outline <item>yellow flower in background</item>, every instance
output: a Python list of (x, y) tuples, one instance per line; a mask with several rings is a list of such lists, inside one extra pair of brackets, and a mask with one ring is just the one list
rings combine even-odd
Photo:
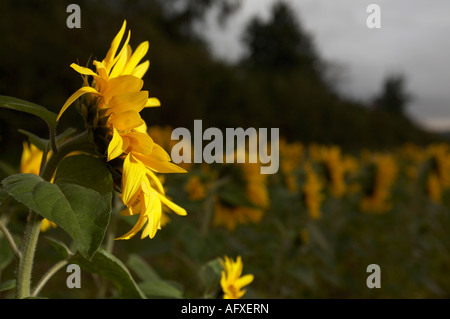
[(241, 256), (237, 257), (236, 261), (234, 261), (225, 255), (224, 259), (220, 260), (224, 270), (222, 272), (220, 283), (224, 294), (223, 297), (225, 299), (238, 299), (242, 297), (246, 292), (246, 290), (242, 290), (243, 287), (248, 285), (254, 280), (254, 276), (251, 274), (247, 274), (242, 276), (243, 265), (242, 261)]
[(262, 218), (265, 212), (261, 209), (241, 206), (228, 206), (220, 203), (216, 203), (215, 207), (213, 223), (214, 226), (223, 226), (230, 231), (233, 231), (239, 224), (258, 223)]
[(441, 203), (442, 189), (441, 184), (438, 177), (436, 173), (432, 172), (427, 178), (426, 185), (426, 190), (428, 195), (433, 202), (437, 203)]
[(270, 200), (267, 187), (267, 175), (260, 173), (260, 163), (245, 163), (239, 166), (242, 168), (244, 179), (246, 183), (246, 195), (252, 204), (263, 209), (267, 209), (270, 205)]
[(429, 146), (427, 150), (428, 157), (432, 160), (433, 164), (433, 169), (437, 175), (437, 177), (442, 187), (445, 188), (450, 186), (450, 149), (448, 145), (441, 143), (443, 144), (434, 144)]
[(330, 191), (332, 196), (339, 198), (343, 195), (346, 190), (345, 175), (345, 171), (346, 167), (341, 153), (341, 149), (336, 146), (326, 147), (328, 146), (315, 146), (311, 149), (311, 156), (316, 162), (320, 163), (324, 166), (326, 178), (329, 183)]
[(280, 156), (280, 167), (281, 171), (284, 176), (285, 182), (288, 189), (291, 193), (298, 193), (299, 187), (297, 181), (297, 177), (295, 173), (300, 166), (300, 164), (303, 159), (303, 152), (304, 150), (303, 145), (297, 142), (289, 143), (282, 139), (279, 144)]
[(199, 176), (194, 175), (190, 177), (186, 185), (185, 186), (185, 190), (188, 194), (190, 200), (196, 201), (205, 198), (206, 194), (206, 189), (201, 180)]
[(416, 181), (418, 176), (418, 168), (420, 164), (424, 161), (426, 154), (422, 148), (414, 144), (410, 143), (405, 143), (401, 148), (398, 153), (399, 159), (402, 163), (402, 167), (405, 174), (411, 181)]
[(221, 201), (220, 198), (216, 198), (213, 225), (216, 226), (223, 226), (232, 232), (239, 224), (257, 223), (260, 222), (265, 212), (270, 206), (270, 199), (267, 187), (267, 175), (260, 173), (260, 163), (241, 163), (237, 165), (240, 169), (242, 173), (243, 181), (231, 181), (236, 183), (241, 182), (245, 183), (245, 196), (251, 205), (243, 206), (238, 206), (230, 205)]
[(29, 173), (39, 175), (43, 152), (38, 148), (35, 145), (24, 142), (23, 145), (23, 151), (21, 157), (20, 169), (21, 173)]
[(45, 218), (42, 220), (41, 227), (42, 228), (40, 228), (42, 232), (46, 232), (48, 230), (52, 228), (56, 228), (57, 226), (56, 224), (52, 222)]
[(384, 213), (392, 209), (392, 203), (390, 202), (391, 192), (395, 183), (398, 171), (397, 165), (392, 154), (374, 154), (372, 160), (375, 169), (373, 185), (370, 186), (371, 192), (367, 194), (361, 199), (360, 206), (362, 211), (375, 213)]
[(310, 163), (305, 163), (304, 167), (306, 174), (306, 180), (303, 186), (303, 192), (304, 202), (309, 214), (312, 219), (319, 219), (321, 215), (321, 204), (324, 199), (324, 195), (322, 193), (323, 185), (321, 182), (319, 177), (313, 169)]
[[(40, 171), (40, 168), (42, 160), (43, 152), (38, 148), (35, 145), (24, 142), (23, 145), (23, 150), (21, 158), (20, 169), (21, 173), (28, 173), (32, 174), (39, 175)], [(44, 218), (41, 224), (41, 231), (44, 232), (51, 228), (57, 227), (56, 224)]]
[[(145, 107), (161, 106), (159, 100), (149, 96), (148, 91), (142, 91), (143, 83), (142, 78), (148, 69), (150, 61), (140, 62), (148, 51), (149, 45), (147, 41), (139, 44), (134, 53), (129, 45), (130, 35), (130, 30), (121, 48), (120, 45), (125, 34), (126, 26), (125, 20), (120, 30), (113, 40), (105, 58), (101, 61), (93, 61), (96, 71), (71, 63), (72, 68), (84, 77), (84, 86), (74, 93), (63, 106), (58, 116), (58, 120), (68, 107), (80, 97), (87, 94), (89, 101), (88, 107), (95, 107), (97, 116), (93, 120), (92, 126), (106, 125), (109, 141), (107, 148), (107, 162), (119, 158), (123, 160), (122, 178), (121, 185), (122, 191), (121, 198), (126, 207), (122, 214), (127, 215), (140, 215), (136, 224), (128, 233), (116, 239), (130, 239), (142, 230), (141, 238), (149, 237), (153, 238), (165, 219), (163, 215), (163, 204), (179, 215), (186, 215), (186, 211), (167, 198), (161, 183), (155, 173), (182, 173), (187, 171), (172, 163), (169, 155), (161, 146), (155, 143), (148, 133), (145, 121), (141, 118), (140, 113)], [(93, 78), (90, 85), (88, 80), (89, 76)]]

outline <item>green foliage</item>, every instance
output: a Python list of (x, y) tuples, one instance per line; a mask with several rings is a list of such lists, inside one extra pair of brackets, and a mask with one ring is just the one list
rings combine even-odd
[(95, 254), (91, 260), (86, 259), (82, 255), (78, 254), (71, 258), (70, 261), (79, 265), (83, 269), (91, 273), (95, 273), (112, 282), (119, 292), (120, 297), (130, 299), (143, 299), (145, 296), (132, 277), (128, 269), (118, 258), (100, 248)]
[(8, 96), (0, 96), (0, 107), (6, 108), (23, 112), (35, 115), (42, 119), (46, 122), (48, 126), (51, 130), (55, 128), (56, 122), (57, 114), (56, 114), (41, 106), (24, 100)]
[[(55, 223), (62, 228), (74, 239), (81, 254), (90, 260), (102, 242), (110, 219), (111, 205), (112, 180), (109, 172), (99, 160), (86, 154), (69, 157), (62, 161), (56, 174), (54, 183), (45, 182), (41, 177), (31, 174), (16, 174), (5, 178), (2, 182), (4, 189), (14, 198), (43, 217)], [(78, 174), (81, 171), (86, 172), (86, 176)]]
[(127, 263), (129, 267), (137, 276), (141, 281), (139, 284), (139, 287), (146, 296), (148, 298), (162, 298), (179, 299), (183, 298), (183, 289), (181, 285), (177, 283), (170, 281), (161, 279), (155, 270), (142, 258), (135, 254), (131, 254), (129, 258)]

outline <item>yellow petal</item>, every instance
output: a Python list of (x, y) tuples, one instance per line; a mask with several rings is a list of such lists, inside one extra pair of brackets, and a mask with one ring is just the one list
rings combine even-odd
[(139, 218), (137, 222), (131, 230), (125, 234), (120, 237), (116, 238), (116, 240), (126, 240), (131, 238), (135, 236), (144, 226), (148, 219), (148, 216), (144, 214), (140, 214)]
[(135, 51), (130, 58), (123, 71), (123, 74), (131, 74), (142, 59), (148, 51), (149, 46), (149, 42), (145, 41), (138, 46)]
[(96, 77), (98, 77), (98, 74), (97, 74), (89, 68), (80, 66), (74, 63), (73, 63), (69, 66), (72, 68), (77, 72), (84, 75), (90, 75)]
[(124, 51), (119, 57), (112, 70), (110, 74), (111, 78), (113, 78), (121, 75), (127, 63), (128, 59), (128, 58), (131, 54), (131, 47), (128, 45), (124, 50)]
[(94, 60), (93, 63), (96, 66), (97, 72), (99, 75), (101, 77), (108, 80), (109, 78), (106, 68), (102, 62)]
[(136, 77), (141, 78), (144, 76), (148, 69), (150, 64), (149, 60), (146, 60), (146, 61), (142, 63), (135, 67), (131, 74), (132, 75)]
[(123, 165), (122, 186), (122, 199), (125, 205), (129, 206), (132, 205), (137, 194), (141, 187), (141, 184), (145, 177), (146, 173), (146, 169), (144, 165), (133, 157), (132, 154), (128, 154), (125, 160)]
[(109, 71), (112, 66), (111, 64), (115, 57), (115, 55), (125, 32), (126, 26), (126, 21), (125, 19), (120, 30), (114, 38), (104, 60), (103, 60), (105, 65), (108, 69)]
[(100, 95), (100, 93), (95, 89), (91, 87), (86, 86), (81, 88), (71, 95), (67, 101), (65, 103), (61, 109), (58, 115), (57, 120), (58, 121), (61, 116), (70, 105), (78, 99), (78, 98), (87, 93), (90, 93)]
[(127, 92), (119, 94), (114, 95), (110, 100), (108, 104), (108, 113), (120, 113), (132, 110), (136, 112), (140, 112), (143, 109), (148, 98), (148, 91), (141, 91), (139, 92)]
[(147, 126), (144, 120), (144, 123), (140, 126), (137, 128), (136, 127), (136, 131), (141, 133), (148, 134), (147, 132), (148, 132)]
[(128, 111), (119, 113), (113, 113), (109, 119), (110, 123), (112, 123), (114, 127), (121, 131), (130, 131), (135, 128), (141, 125), (143, 121), (141, 117), (138, 112), (132, 110)]
[(146, 163), (145, 162), (146, 166), (158, 173), (186, 173), (188, 172), (184, 169), (170, 162), (166, 162), (160, 161), (156, 159), (151, 158), (151, 154), (150, 157)]
[(181, 207), (169, 200), (164, 196), (154, 190), (153, 189), (154, 194), (167, 206), (173, 211), (177, 214), (183, 216), (187, 215), (187, 213), (185, 209)]
[(155, 143), (153, 147), (152, 153), (151, 156), (161, 161), (171, 161), (171, 159), (168, 153), (159, 145)]
[(124, 93), (128, 92), (129, 93), (138, 92), (142, 89), (143, 85), (143, 80), (130, 75), (125, 75), (113, 78), (106, 82), (105, 88), (101, 91), (104, 96), (105, 102), (108, 103), (113, 96)]
[(236, 286), (239, 288), (241, 288), (249, 284), (254, 280), (254, 276), (252, 274), (248, 274), (236, 280), (235, 285)]
[(161, 225), (160, 224), (162, 212), (162, 207), (161, 202), (157, 197), (153, 196), (151, 198), (151, 204), (153, 207), (150, 214), (147, 226), (146, 225), (145, 233), (143, 233), (141, 238), (148, 236), (153, 239), (158, 229), (160, 229)]
[(159, 99), (153, 97), (148, 99), (146, 104), (145, 107), (157, 107), (161, 106), (161, 104), (159, 100)]
[(107, 161), (109, 161), (123, 154), (126, 149), (128, 148), (129, 140), (127, 139), (124, 140), (121, 136), (117, 130), (117, 129), (113, 128), (113, 136), (108, 146), (108, 156)]
[(129, 46), (129, 42), (131, 35), (131, 31), (129, 31), (128, 34), (127, 39), (126, 39), (120, 52), (119, 53), (111, 63), (113, 66), (123, 55), (127, 56), (127, 60), (128, 59), (128, 55), (131, 54), (131, 49)]
[(186, 173), (188, 172), (184, 169), (170, 162), (166, 161), (162, 161), (158, 158), (154, 156), (151, 154), (144, 154), (140, 153), (135, 153), (134, 156), (146, 166), (152, 170), (158, 173)]
[(145, 158), (145, 156), (150, 155), (153, 149), (155, 143), (153, 141), (150, 136), (146, 133), (138, 132), (139, 131), (135, 131), (127, 134), (127, 138), (131, 139), (130, 140), (130, 149), (136, 153), (135, 156), (141, 161), (142, 158)]
[(154, 182), (155, 183), (158, 190), (158, 191), (164, 195), (165, 193), (164, 188), (159, 178), (149, 169), (147, 169), (147, 174)]

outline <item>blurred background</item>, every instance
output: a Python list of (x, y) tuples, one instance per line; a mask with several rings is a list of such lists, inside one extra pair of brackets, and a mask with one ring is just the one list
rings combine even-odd
[[(449, 22), (445, 15), (450, 6), (446, 1), (377, 1), (381, 8), (381, 29), (369, 29), (366, 25), (368, 1), (260, 0), (87, 0), (75, 2), (81, 7), (81, 29), (66, 28), (68, 1), (1, 0), (0, 5), (0, 95), (9, 95), (40, 104), (57, 113), (68, 97), (82, 85), (81, 76), (68, 66), (73, 62), (90, 67), (93, 59), (102, 60), (125, 18), (131, 31), (131, 47), (149, 39), (150, 68), (144, 78), (144, 88), (161, 101), (162, 107), (143, 110), (141, 114), (150, 127), (193, 127), (194, 119), (201, 119), (205, 127), (278, 127), (285, 144), (283, 158), (293, 166), (259, 184), (267, 186), (271, 203), (260, 223), (252, 228), (229, 227), (215, 232), (201, 232), (203, 204), (211, 205), (204, 195), (193, 200), (184, 184), (199, 190), (198, 181), (167, 177), (175, 201), (195, 212), (185, 219), (173, 218), (170, 225), (151, 241), (127, 241), (116, 245), (119, 255), (131, 251), (143, 257), (165, 276), (186, 284), (186, 296), (198, 297), (197, 281), (189, 274), (209, 260), (226, 253), (244, 255), (244, 272), (254, 273), (256, 279), (247, 296), (256, 298), (411, 297), (448, 297), (450, 293), (448, 275), (450, 259), (447, 229), (450, 225), (446, 182), (439, 183), (439, 200), (431, 201), (425, 190), (431, 190), (432, 179), (424, 181), (430, 172), (447, 175), (449, 151), (419, 151), (433, 144), (446, 145), (450, 136), (447, 54)], [(307, 214), (305, 199), (315, 183), (309, 169), (300, 164), (307, 146), (312, 146), (306, 157), (318, 165), (317, 173), (330, 181), (333, 164), (342, 165), (340, 154), (352, 154), (361, 168), (356, 175), (361, 187), (344, 198), (321, 185), (323, 193), (321, 219)], [(3, 108), (0, 112), (0, 158), (3, 167), (18, 167), (24, 136), (17, 132), (18, 127), (46, 138), (47, 128), (42, 120)], [(374, 182), (377, 168), (387, 166), (385, 177), (395, 179), (397, 184), (391, 194), (399, 204), (374, 215), (361, 213), (360, 200), (380, 186)], [(385, 271), (382, 284), (385, 290), (367, 290), (365, 267), (371, 263), (379, 263)], [(394, 177), (384, 159), (367, 160), (368, 152), (386, 152), (403, 164)], [(58, 130), (83, 123), (73, 107), (65, 114)], [(214, 169), (201, 167), (191, 170), (206, 186), (212, 178)], [(314, 149), (315, 144), (339, 148), (336, 159)], [(300, 191), (290, 190), (285, 179), (288, 175), (296, 180)], [(90, 297), (95, 295), (71, 292), (71, 297)], [(406, 144), (412, 146), (403, 152), (397, 151)], [(356, 171), (345, 166), (349, 176)], [(419, 183), (413, 189), (410, 177)]]
[[(443, 139), (442, 121), (449, 117), (445, 95), (436, 93), (433, 101), (425, 87), (445, 87), (446, 69), (441, 67), (446, 52), (444, 38), (429, 37), (427, 33), (445, 32), (448, 23), (437, 17), (429, 27), (423, 20), (437, 11), (445, 12), (446, 4), (442, 0), (427, 10), (421, 10), (425, 5), (424, 1), (394, 5), (382, 1), (382, 29), (368, 29), (366, 23), (368, 2), (346, 0), (333, 4), (323, 1), (246, 1), (224, 0), (118, 1), (80, 1), (82, 29), (70, 29), (66, 27), (68, 1), (48, 2), (21, 1), (17, 2), (5, 0), (1, 4), (2, 19), (0, 26), (0, 93), (21, 98), (47, 107), (56, 112), (81, 83), (81, 79), (69, 66), (73, 61), (85, 66), (95, 58), (102, 60), (123, 20), (127, 19), (132, 32), (131, 45), (135, 46), (146, 39), (150, 41), (149, 58), (152, 64), (145, 78), (145, 89), (162, 101), (162, 107), (143, 114), (149, 124), (191, 127), (194, 119), (202, 119), (204, 126), (229, 127), (280, 127), (280, 134), (291, 140), (337, 144), (349, 149), (364, 147), (385, 148), (397, 146), (407, 141), (421, 144)], [(2, 110), (0, 117), (1, 154), (18, 146), (16, 128), (23, 118), (21, 114)], [(25, 121), (29, 129), (46, 129), (38, 120)]]

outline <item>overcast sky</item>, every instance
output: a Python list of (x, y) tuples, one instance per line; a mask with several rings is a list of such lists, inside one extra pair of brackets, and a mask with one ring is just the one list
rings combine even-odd
[[(320, 55), (326, 60), (343, 66), (342, 79), (338, 86), (345, 93), (361, 99), (368, 99), (377, 94), (385, 77), (393, 72), (401, 72), (407, 77), (407, 88), (414, 96), (414, 100), (407, 110), (411, 116), (426, 127), (438, 130), (450, 130), (450, 0), (289, 0), (285, 0), (293, 9), (300, 20), (304, 29), (312, 35)], [(241, 33), (249, 18), (255, 15), (265, 18), (269, 17), (270, 7), (276, 0), (243, 0), (240, 9), (223, 28), (214, 23), (213, 15), (208, 19), (207, 26), (204, 30), (214, 52), (221, 58), (233, 61), (244, 53), (240, 41)], [(366, 12), (367, 6), (374, 3), (381, 7), (381, 29), (369, 29), (365, 23), (370, 13)]]

